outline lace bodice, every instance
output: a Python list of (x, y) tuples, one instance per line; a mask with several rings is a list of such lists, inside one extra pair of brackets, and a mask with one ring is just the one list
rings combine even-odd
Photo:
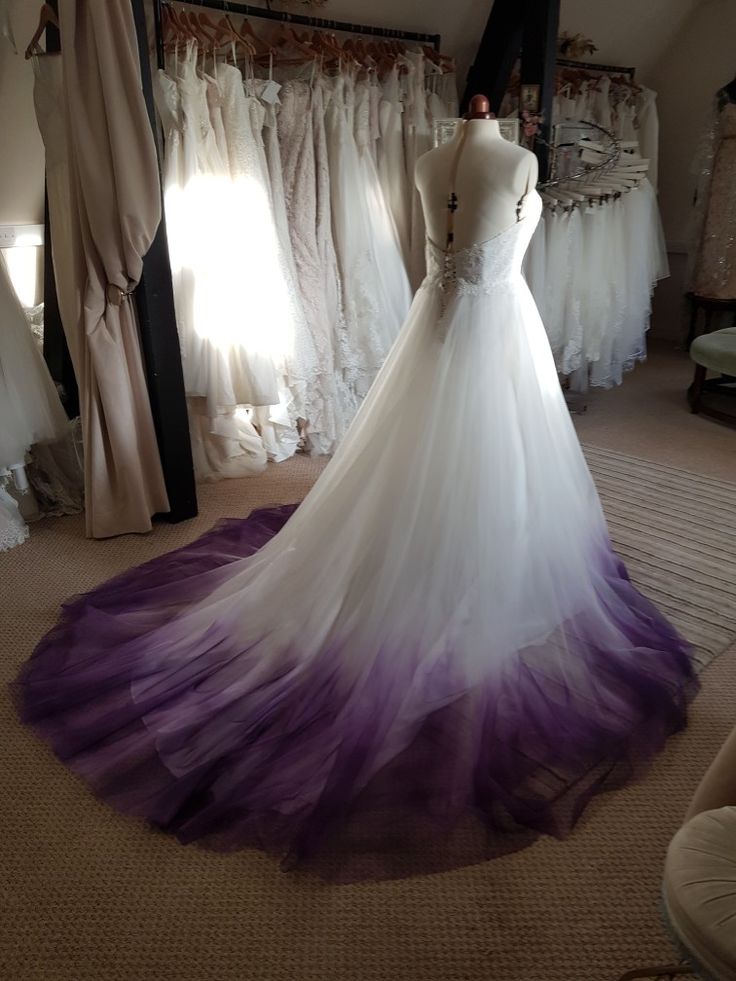
[(520, 220), (487, 240), (452, 252), (443, 249), (427, 237), (427, 275), (424, 283), (425, 287), (437, 288), (446, 294), (474, 294), (489, 293), (502, 289), (517, 286), (522, 274), (521, 269), (523, 258), (541, 214), (541, 199), (536, 192), (531, 192), (526, 199)]

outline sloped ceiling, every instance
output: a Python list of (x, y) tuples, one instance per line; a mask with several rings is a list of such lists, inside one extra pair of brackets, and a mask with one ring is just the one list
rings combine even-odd
[(598, 47), (595, 58), (601, 62), (636, 67), (638, 76), (646, 80), (693, 10), (703, 4), (703, 0), (562, 0), (561, 17), (561, 29), (591, 37)]
[[(442, 49), (457, 58), (463, 75), (472, 61), (494, 0), (328, 0), (325, 7), (314, 9), (315, 15), (337, 20), (437, 34), (442, 34)], [(291, 3), (287, 9), (295, 10), (295, 6)]]
[[(561, 29), (591, 37), (599, 48), (595, 58), (610, 63), (634, 66), (644, 80), (671, 42), (690, 13), (702, 0), (562, 0)], [(314, 12), (329, 18), (442, 34), (443, 49), (457, 58), (462, 80), (473, 59), (492, 5), (492, 0), (329, 0), (325, 7)]]

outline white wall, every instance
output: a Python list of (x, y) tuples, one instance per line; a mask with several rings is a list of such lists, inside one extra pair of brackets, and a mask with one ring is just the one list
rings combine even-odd
[(637, 68), (637, 78), (650, 85), (651, 72), (661, 53), (677, 34), (687, 17), (700, 0), (562, 0), (560, 22), (560, 28), (574, 34), (579, 33), (593, 40), (599, 49), (591, 59), (604, 63)]
[(26, 0), (13, 6), (13, 28), (20, 53), (15, 55), (7, 39), (0, 37), (0, 132), (2, 139), (0, 158), (0, 224), (39, 223), (43, 221), (43, 194), (44, 150), (36, 123), (33, 102), (33, 71), (31, 63), (25, 60), (22, 53), (38, 22), (39, 4)]
[[(0, 224), (38, 224), (43, 223), (44, 149), (36, 123), (33, 102), (33, 69), (22, 53), (34, 31), (38, 20), (39, 5), (25, 0), (14, 5), (13, 21), (16, 43), (21, 53), (16, 55), (8, 41), (0, 35)], [(27, 247), (3, 250), (10, 275), (23, 302), (29, 306), (42, 299), (42, 248)]]

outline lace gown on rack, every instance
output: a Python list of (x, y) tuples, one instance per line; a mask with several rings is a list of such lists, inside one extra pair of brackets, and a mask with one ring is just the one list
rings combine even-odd
[(404, 135), (406, 150), (407, 177), (411, 194), (411, 215), (409, 277), (413, 288), (418, 288), (425, 273), (425, 228), (421, 201), (413, 181), (417, 160), (432, 147), (432, 131), (429, 117), (425, 84), (425, 58), (421, 52), (406, 51), (404, 61), (407, 72), (405, 79), (405, 104), (403, 116)]
[(29, 452), (33, 453), (34, 461), (23, 478), (49, 492), (38, 501), (33, 493), (29, 500), (45, 512), (53, 510), (64, 513), (81, 510), (81, 469), (75, 456), (67, 475), (62, 465), (67, 456), (73, 456), (73, 430), (64, 410), (54, 383), (31, 330), (3, 260), (0, 255), (0, 552), (23, 542), (28, 536), (28, 529), (15, 501), (5, 488), (14, 479), (11, 474), (23, 473), (27, 464), (31, 464)]
[(253, 844), (294, 860), (311, 859), (330, 876), (394, 875), (415, 859), (423, 867), (469, 860), (493, 846), (489, 831), (500, 830), (505, 848), (539, 830), (564, 836), (592, 794), (617, 783), (685, 721), (685, 700), (694, 681), (688, 646), (632, 584), (610, 543), (601, 507), (567, 411), (540, 318), (521, 275), (522, 258), (542, 208), (533, 192), (520, 220), (489, 240), (448, 255), (430, 243), (428, 272), (397, 342), (336, 455), (300, 507), (273, 508), (222, 524), (198, 540), (67, 603), (60, 624), (41, 642), (14, 686), (20, 714), (103, 799), (188, 841), (226, 849)]
[(69, 433), (70, 426), (52, 378), (37, 346), (3, 260), (0, 255), (0, 472), (11, 466), (24, 463), (27, 451), (36, 443), (49, 442), (61, 439)]
[(736, 177), (736, 103), (725, 99), (717, 115), (715, 137), (715, 150), (708, 188), (702, 189), (706, 197), (702, 229), (699, 235), (699, 244), (690, 288), (698, 294), (719, 299), (736, 299)]
[(154, 94), (165, 137), (164, 198), (175, 304), (188, 406), (195, 472), (200, 480), (243, 476), (261, 471), (267, 461), (261, 440), (241, 405), (278, 401), (273, 360), (251, 325), (249, 330), (241, 307), (232, 303), (233, 283), (248, 284), (238, 267), (234, 224), (239, 198), (229, 163), (224, 119), (225, 99), (221, 82), (211, 76), (200, 76), (197, 70), (197, 48), (191, 45), (174, 63), (175, 78), (160, 70), (155, 78)]
[[(369, 115), (364, 101), (356, 124), (355, 82), (347, 74), (325, 80), (325, 90), (328, 95), (325, 118), (328, 145), (333, 233), (342, 282), (345, 326), (352, 348), (352, 362), (346, 366), (346, 379), (360, 399), (365, 395), (396, 338), (411, 301), (409, 285), (391, 217), (384, 202), (368, 147)], [(360, 149), (356, 141), (356, 131), (361, 142)]]
[(401, 91), (398, 65), (394, 65), (383, 82), (379, 112), (380, 140), (378, 147), (378, 172), (384, 197), (392, 214), (403, 258), (407, 269), (411, 258), (411, 219), (413, 191), (408, 179), (402, 123)]
[[(324, 179), (330, 180), (323, 171), (325, 147), (318, 145), (315, 112), (323, 113), (320, 92), (304, 81), (286, 81), (280, 95), (281, 106), (278, 116), (278, 135), (274, 126), (272, 138), (277, 136), (278, 146), (271, 146), (270, 158), (280, 175), (281, 199), (279, 203), (283, 233), (287, 238), (294, 262), (294, 276), (310, 333), (312, 369), (304, 384), (302, 417), (307, 421), (308, 446), (312, 452), (331, 453), (345, 432), (354, 413), (340, 371), (341, 324), (337, 270), (327, 210), (327, 241), (324, 236)], [(319, 108), (314, 105), (319, 96)]]

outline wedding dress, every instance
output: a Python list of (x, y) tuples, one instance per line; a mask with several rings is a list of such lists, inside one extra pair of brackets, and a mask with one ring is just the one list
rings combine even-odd
[(61, 439), (69, 434), (70, 425), (47, 367), (37, 347), (22, 307), (17, 297), (4, 261), (0, 255), (0, 471), (17, 464), (23, 464), (28, 450), (36, 443), (49, 442)]
[(418, 287), (425, 273), (425, 262), (424, 245), (425, 233), (424, 220), (420, 197), (413, 183), (416, 163), (419, 158), (432, 147), (432, 131), (429, 118), (425, 85), (425, 58), (421, 52), (406, 51), (402, 59), (407, 70), (405, 102), (403, 120), (406, 155), (407, 175), (411, 198), (410, 246), (409, 278), (414, 290)]
[(14, 498), (6, 491), (4, 484), (8, 478), (0, 471), (0, 552), (9, 550), (23, 543), (29, 537), (29, 529)]
[(401, 112), (399, 68), (396, 64), (390, 71), (383, 83), (382, 96), (379, 109), (380, 141), (378, 147), (378, 171), (384, 196), (393, 217), (404, 262), (407, 267), (410, 261), (411, 223), (411, 210), (413, 190), (407, 178), (407, 174)]
[(325, 116), (331, 185), (331, 205), (334, 240), (342, 281), (345, 328), (351, 340), (352, 359), (345, 367), (345, 378), (359, 399), (364, 397), (396, 338), (411, 301), (410, 289), (393, 224), (382, 197), (364, 134), (367, 120), (362, 111), (357, 125), (362, 147), (357, 146), (355, 135), (355, 83), (351, 76), (345, 74), (323, 79), (323, 88), (328, 97)]
[(232, 286), (235, 281), (245, 288), (248, 280), (237, 267), (244, 250), (235, 248), (236, 224), (242, 208), (241, 173), (233, 170), (225, 129), (225, 114), (231, 109), (232, 99), (222, 83), (224, 65), (217, 68), (222, 77), (200, 76), (197, 70), (197, 47), (190, 43), (181, 57), (176, 52), (173, 77), (160, 70), (154, 78), (154, 94), (165, 137), (164, 197), (171, 268), (195, 472), (199, 480), (246, 476), (264, 469), (267, 457), (260, 438), (241, 405), (278, 402), (275, 370), (272, 359), (253, 328), (232, 303)]
[(253, 844), (294, 860), (326, 858), (328, 875), (393, 874), (414, 849), (430, 865), (441, 855), (489, 847), (485, 831), (475, 838), (467, 827), (520, 831), (566, 833), (591, 795), (614, 784), (685, 722), (685, 699), (694, 682), (687, 644), (635, 588), (611, 546), (600, 504), (567, 411), (541, 320), (521, 275), (521, 262), (542, 208), (533, 191), (519, 221), (488, 240), (450, 254), (428, 242), (428, 271), (393, 350), (330, 465), (300, 506), (260, 510), (244, 520), (229, 520), (188, 546), (129, 572), (66, 605), (62, 621), (42, 641), (14, 685), (21, 716), (107, 801), (189, 841), (226, 849)]
[(731, 301), (736, 295), (736, 241), (733, 230), (736, 219), (736, 105), (727, 89), (723, 89), (718, 94), (712, 131), (707, 141), (706, 159), (702, 163), (701, 185), (698, 189), (698, 205), (696, 214), (697, 234), (693, 243), (695, 252), (689, 288), (698, 295)]
[[(319, 99), (321, 113), (321, 93), (316, 88), (298, 80), (290, 80), (283, 85), (278, 123), (279, 161), (274, 147), (273, 164), (280, 169), (283, 225), (294, 260), (294, 274), (310, 331), (310, 370), (303, 374), (303, 393), (297, 401), (303, 406), (300, 413), (307, 423), (308, 448), (314, 453), (331, 453), (344, 434), (354, 413), (349, 407), (350, 399), (339, 372), (341, 338), (337, 273), (337, 265), (330, 232), (328, 241), (324, 238), (325, 198), (329, 193), (324, 184), (330, 180), (322, 170), (327, 147), (319, 144), (320, 129), (315, 130), (315, 98)], [(326, 217), (329, 224), (329, 208)]]

